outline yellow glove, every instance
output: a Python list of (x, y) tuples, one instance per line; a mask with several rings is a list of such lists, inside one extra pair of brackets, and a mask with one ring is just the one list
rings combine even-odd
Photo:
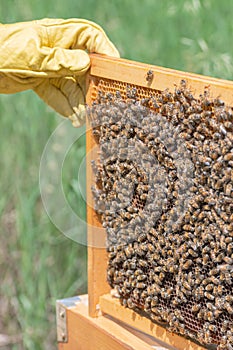
[(12, 24), (0, 25), (0, 47), (1, 51), (0, 60), (0, 93), (13, 93), (29, 89), (33, 89), (45, 102), (63, 116), (70, 118), (74, 126), (80, 126), (85, 120), (85, 75), (90, 65), (90, 60), (87, 52), (94, 52), (111, 56), (120, 57), (117, 50), (107, 37), (104, 31), (97, 24), (81, 19), (70, 19), (66, 20), (58, 19), (44, 19), (35, 21)]

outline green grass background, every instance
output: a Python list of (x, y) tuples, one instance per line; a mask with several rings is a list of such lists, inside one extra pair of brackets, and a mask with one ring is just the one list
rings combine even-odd
[[(0, 163), (0, 217), (1, 223), (0, 256), (0, 349), (7, 350), (36, 349), (51, 350), (56, 349), (55, 300), (61, 298), (86, 292), (86, 249), (62, 235), (50, 221), (43, 207), (40, 196), (38, 178), (40, 159), (47, 140), (55, 128), (62, 120), (56, 113), (52, 111), (30, 90), (16, 95), (0, 95), (0, 148), (1, 152)], [(0, 22), (5, 23), (38, 19), (46, 17), (61, 18), (79, 17), (95, 21), (103, 27), (120, 51), (122, 57), (158, 65), (229, 79), (233, 79), (233, 47), (232, 43), (233, 23), (233, 2), (229, 0), (108, 0), (68, 0), (64, 1), (46, 0), (35, 1), (31, 0), (0, 0)], [(72, 207), (85, 218), (84, 204), (81, 200), (81, 194), (76, 184), (78, 166), (85, 153), (84, 139), (75, 143), (65, 161), (63, 172), (63, 183), (66, 195)], [(3, 346), (3, 335), (7, 335), (8, 345)]]

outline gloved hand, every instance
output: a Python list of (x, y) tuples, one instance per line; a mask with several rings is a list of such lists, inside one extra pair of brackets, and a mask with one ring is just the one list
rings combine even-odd
[(70, 19), (66, 20), (58, 19), (44, 19), (35, 21), (12, 24), (0, 25), (0, 93), (13, 93), (29, 89), (33, 89), (45, 102), (63, 116), (70, 118), (74, 126), (80, 126), (85, 120), (85, 75), (90, 65), (90, 60), (87, 52), (93, 52), (118, 57), (120, 56), (117, 50), (107, 37), (104, 31), (99, 26), (92, 22), (81, 19)]

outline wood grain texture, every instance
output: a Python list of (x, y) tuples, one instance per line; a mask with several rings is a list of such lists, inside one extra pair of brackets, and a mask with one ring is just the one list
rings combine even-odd
[[(97, 307), (100, 295), (108, 292), (110, 288), (106, 281), (107, 257), (105, 246), (105, 232), (102, 227), (98, 217), (94, 209), (93, 197), (91, 191), (91, 187), (94, 182), (91, 165), (91, 159), (96, 159), (97, 144), (92, 136), (92, 132), (88, 120), (86, 122), (86, 172), (86, 178), (87, 218), (88, 252), (88, 284), (89, 306), (89, 315), (96, 317), (98, 313)], [(87, 97), (86, 95), (87, 104), (91, 104), (91, 91), (94, 83), (88, 75), (87, 90)]]
[(97, 349), (106, 350), (151, 350), (151, 342), (150, 344), (143, 340), (142, 340), (120, 325), (113, 321), (103, 316), (99, 316), (98, 318), (93, 318), (88, 315), (88, 307), (81, 302), (74, 307), (67, 309), (67, 313), (68, 339), (68, 343), (59, 343), (58, 346), (59, 350), (93, 350)]
[[(221, 98), (228, 106), (233, 106), (233, 82), (231, 81), (214, 78), (175, 70), (146, 64), (117, 58), (112, 58), (95, 54), (91, 54), (91, 67), (90, 74), (94, 76), (121, 81), (145, 87), (148, 87), (157, 90), (162, 91), (168, 88), (172, 90), (174, 89), (174, 84), (179, 85), (181, 79), (185, 79), (190, 87), (195, 97), (197, 97), (203, 92), (205, 87), (210, 86), (210, 95)], [(154, 77), (150, 84), (146, 79), (148, 70), (152, 70)]]

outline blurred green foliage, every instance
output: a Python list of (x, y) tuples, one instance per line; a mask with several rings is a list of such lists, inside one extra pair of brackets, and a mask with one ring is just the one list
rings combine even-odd
[[(62, 235), (50, 221), (43, 207), (39, 190), (39, 165), (43, 150), (50, 135), (62, 119), (52, 111), (30, 90), (13, 96), (0, 95), (0, 141), (1, 157), (0, 188), (1, 192), (0, 203), (1, 229), (0, 260), (0, 333), (9, 334), (10, 344), (1, 348), (5, 350), (37, 349), (56, 349), (55, 334), (55, 312), (54, 308), (56, 299), (86, 292), (86, 249)], [(0, 0), (0, 22), (5, 23), (38, 19), (46, 17), (59, 18), (79, 17), (91, 20), (101, 25), (121, 52), (122, 57), (135, 60), (227, 79), (233, 79), (233, 47), (232, 43), (233, 23), (233, 2), (228, 0), (165, 0), (116, 0), (91, 0), (67, 1)], [(67, 198), (73, 209), (77, 208), (84, 219), (85, 210), (80, 191), (76, 185), (78, 167), (85, 153), (84, 140), (75, 143), (66, 158), (63, 169), (63, 184)]]

